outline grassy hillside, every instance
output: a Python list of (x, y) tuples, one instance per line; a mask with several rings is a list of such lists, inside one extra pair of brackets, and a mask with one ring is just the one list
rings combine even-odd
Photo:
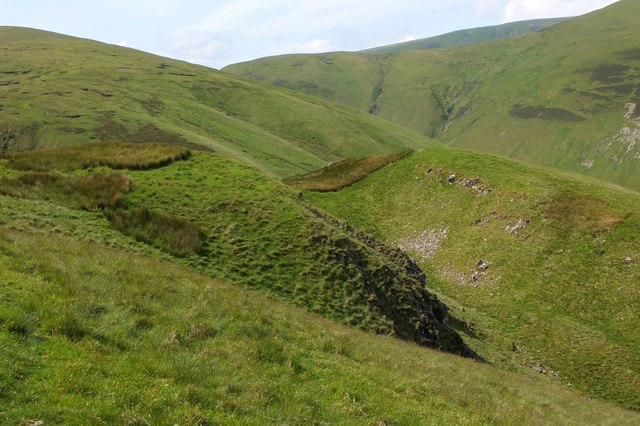
[(239, 158), (272, 175), (285, 176), (314, 169), (349, 156), (385, 154), (431, 143), (427, 139), (413, 132), (363, 113), (288, 91), (278, 90), (210, 69), (110, 45), (30, 29), (1, 27), (2, 62), (0, 68), (0, 151), (32, 149), (107, 140), (141, 142), (160, 142), (213, 150)]
[[(0, 227), (0, 346), (0, 422), (6, 424), (181, 424), (185, 425), (234, 424), (384, 423), (388, 424), (443, 423), (470, 424), (638, 424), (638, 415), (600, 402), (581, 398), (549, 381), (507, 373), (469, 360), (344, 327), (259, 294), (153, 258), (43, 230), (33, 233), (13, 230), (9, 224)], [(15, 207), (12, 200), (0, 196), (0, 205)]]
[[(312, 87), (311, 93), (328, 97), (409, 127), (449, 145), (470, 148), (564, 169), (607, 180), (635, 190), (640, 189), (639, 145), (640, 79), (637, 71), (640, 64), (639, 22), (635, 17), (640, 11), (640, 2), (623, 0), (606, 8), (523, 37), (471, 46), (441, 49), (406, 51), (391, 55), (355, 54), (326, 54), (315, 56), (270, 58), (226, 68), (230, 71), (293, 88)], [(342, 92), (344, 80), (353, 82), (351, 91)], [(317, 67), (320, 57), (332, 64)], [(353, 64), (369, 64), (364, 72)], [(346, 93), (347, 97), (337, 97), (334, 93)], [(359, 94), (350, 95), (356, 87)]]
[(513, 22), (499, 25), (460, 30), (445, 34), (401, 43), (364, 50), (363, 53), (373, 53), (379, 55), (396, 54), (404, 51), (432, 49), (482, 43), (490, 41), (506, 39), (521, 36), (533, 32), (540, 31), (571, 18), (553, 18), (551, 19), (542, 19)]
[[(14, 171), (0, 178), (0, 193), (18, 198), (49, 201), (67, 207), (93, 212), (113, 229), (166, 253), (181, 258), (181, 262), (210, 275), (256, 288), (344, 323), (460, 354), (471, 355), (457, 335), (446, 324), (446, 307), (425, 289), (425, 276), (407, 257), (397, 250), (390, 250), (371, 238), (357, 233), (320, 212), (304, 206), (294, 192), (236, 161), (226, 160), (211, 154), (195, 153), (189, 158), (153, 170), (130, 170), (124, 175), (103, 167), (59, 173), (60, 165), (66, 168), (74, 154), (101, 156), (110, 151), (150, 152), (149, 145), (110, 143), (82, 146), (93, 148), (80, 150), (73, 147), (59, 150), (64, 154), (51, 155), (51, 150), (29, 152), (28, 157), (65, 158), (44, 172)], [(163, 153), (169, 160), (175, 154), (156, 144), (153, 162)], [(118, 167), (128, 164), (129, 158), (123, 158)], [(25, 165), (9, 161), (8, 166)], [(34, 161), (37, 169), (41, 170), (40, 162)]]
[(589, 180), (482, 154), (443, 148), (431, 148), (388, 166), (338, 193), (305, 193), (305, 197), (343, 219), (408, 252), (426, 272), (437, 277), (434, 287), (452, 310), (473, 349), (490, 362), (509, 368), (518, 365), (554, 378), (587, 395), (609, 399), (636, 410), (640, 408), (640, 334), (637, 327), (637, 313), (640, 309), (640, 253), (638, 246), (640, 235), (640, 197), (637, 193)]
[[(636, 424), (639, 415), (600, 402), (583, 399), (545, 378), (504, 372), (482, 363), (345, 327), (307, 312), (314, 311), (357, 327), (464, 352), (442, 320), (445, 308), (424, 290), (424, 276), (403, 255), (309, 207), (291, 191), (238, 162), (205, 152), (179, 156), (167, 146), (108, 143), (7, 156), (10, 160), (0, 160), (0, 301), (0, 422), (10, 424), (114, 424), (316, 423), (331, 422), (406, 424), (420, 422), (469, 424), (560, 423)], [(178, 253), (172, 249), (186, 240), (172, 238), (194, 228), (201, 245)], [(136, 157), (149, 152), (149, 162), (127, 170), (131, 159), (108, 154), (124, 149)], [(68, 160), (77, 154), (83, 160), (94, 155), (112, 157), (112, 168)], [(29, 157), (39, 172), (24, 170), (25, 161), (11, 162), (17, 157)], [(283, 299), (306, 308), (301, 310), (276, 299)], [(40, 153), (57, 161), (38, 161)], [(107, 193), (110, 203), (101, 203)]]

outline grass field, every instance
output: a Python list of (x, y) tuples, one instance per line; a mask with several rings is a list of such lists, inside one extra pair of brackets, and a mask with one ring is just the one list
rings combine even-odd
[[(186, 424), (307, 424), (311, 423), (460, 424), (638, 424), (638, 415), (600, 402), (581, 398), (551, 382), (508, 373), (468, 360), (344, 327), (258, 293), (200, 275), (182, 267), (96, 243), (84, 242), (40, 229), (37, 233), (16, 231), (0, 225), (0, 348), (0, 422), (7, 424)], [(12, 199), (0, 196), (0, 205), (15, 207)]]
[[(108, 220), (113, 228), (138, 241), (179, 258), (180, 262), (210, 275), (263, 290), (275, 296), (347, 324), (461, 354), (471, 355), (458, 335), (445, 324), (446, 307), (425, 289), (425, 276), (400, 251), (394, 251), (305, 205), (294, 192), (245, 165), (212, 154), (196, 153), (160, 161), (166, 166), (153, 169), (144, 169), (139, 158), (150, 152), (150, 164), (155, 164), (157, 157), (167, 146), (135, 144), (125, 146), (131, 156), (133, 169), (119, 175), (105, 167), (66, 174), (24, 172), (17, 176), (9, 169), (4, 169), (14, 176), (4, 178), (0, 192), (13, 197), (49, 201), (67, 207), (92, 211)], [(93, 164), (116, 145), (108, 143), (106, 148), (96, 145), (86, 149), (68, 149), (33, 151), (28, 154), (37, 169), (44, 163), (39, 156), (49, 159), (64, 158), (64, 166), (87, 162)], [(6, 166), (14, 164), (8, 159)]]
[(94, 142), (69, 147), (37, 151), (11, 152), (4, 154), (3, 158), (8, 159), (8, 166), (17, 170), (44, 171), (69, 171), (93, 168), (103, 166), (115, 169), (147, 169), (159, 167), (170, 163), (174, 161), (186, 159), (190, 154), (189, 150), (183, 147), (154, 143), (143, 143), (137, 144), (120, 142), (98, 143)]
[(608, 399), (637, 410), (640, 406), (640, 337), (635, 326), (640, 305), (640, 271), (638, 194), (621, 188), (481, 154), (442, 148), (430, 148), (382, 169), (350, 187), (331, 193), (306, 192), (304, 197), (335, 215), (407, 251), (425, 271), (438, 277), (433, 287), (450, 307), (472, 348), (488, 361), (507, 368), (524, 368), (553, 377), (587, 395)]
[[(393, 335), (459, 352), (453, 333), (424, 313), (444, 308), (422, 289), (405, 257), (304, 204), (293, 191), (238, 162), (212, 154), (195, 152), (192, 156), (154, 169), (109, 171), (107, 167), (63, 173), (15, 171), (8, 160), (0, 160), (0, 171), (9, 195), (0, 195), (0, 422), (10, 424), (114, 424), (127, 424), (304, 423), (336, 422), (402, 424), (416, 423), (507, 424), (540, 422), (634, 424), (638, 415), (603, 403), (580, 398), (550, 380), (499, 371), (489, 365), (361, 331), (357, 328)], [(69, 182), (83, 182), (98, 193), (100, 187), (86, 184), (88, 179), (102, 180), (107, 175), (127, 182), (114, 205), (78, 205), (76, 191), (68, 191)], [(194, 235), (198, 244), (188, 251), (174, 251), (183, 241), (166, 241), (165, 236)], [(348, 328), (310, 314), (311, 310), (356, 327)], [(60, 157), (51, 151), (33, 151), (34, 167), (39, 167), (38, 155)], [(133, 151), (149, 152), (149, 146), (134, 145)], [(367, 290), (364, 294), (358, 284), (364, 277)], [(283, 302), (304, 306), (305, 311)]]
[[(0, 85), (0, 424), (57, 424), (593, 424), (640, 424), (640, 340), (636, 317), (640, 309), (639, 194), (610, 184), (480, 153), (442, 147), (412, 131), (373, 116), (289, 90), (283, 90), (208, 69), (131, 50), (34, 30), (0, 27), (3, 55)], [(417, 96), (428, 93), (427, 109), (440, 117), (428, 127), (443, 139), (458, 131), (477, 110), (462, 108), (467, 100), (491, 102), (475, 93), (489, 84), (473, 78), (499, 73), (513, 89), (521, 75), (502, 68), (513, 51), (547, 52), (536, 42), (566, 37), (549, 31), (530, 39), (486, 46), (490, 59), (467, 46), (470, 63), (454, 63), (446, 50), (399, 54), (409, 62), (383, 63), (376, 56), (352, 54), (297, 58), (303, 67), (338, 68), (344, 58), (358, 62), (359, 71), (338, 73), (336, 93), (358, 97), (372, 114), (402, 114), (415, 100), (392, 96), (387, 86), (394, 80)], [(586, 113), (541, 99), (529, 102), (506, 97), (494, 109), (497, 117), (508, 108), (510, 126), (529, 121), (531, 131), (544, 135), (545, 125), (561, 116), (580, 127)], [(608, 92), (633, 80), (633, 67), (605, 66), (594, 60), (587, 74)], [(635, 6), (624, 0), (606, 13), (622, 25)], [(421, 62), (437, 72), (417, 85), (405, 75), (422, 76)], [(611, 53), (633, 64), (637, 51)], [(560, 143), (553, 157), (572, 161)], [(624, 120), (635, 122), (635, 110), (627, 105)], [(425, 110), (417, 107), (414, 123), (423, 123)], [(636, 170), (624, 161), (625, 176), (631, 180)], [(520, 97), (533, 77), (518, 85)], [(607, 40), (593, 46), (595, 58)], [(305, 88), (311, 94), (322, 88), (320, 84)], [(465, 81), (464, 89), (446, 82)], [(619, 48), (636, 42), (629, 36)]]

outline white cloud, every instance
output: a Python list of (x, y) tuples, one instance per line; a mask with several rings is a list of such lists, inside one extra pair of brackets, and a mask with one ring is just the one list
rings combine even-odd
[(293, 53), (316, 53), (327, 52), (333, 50), (330, 40), (326, 39), (315, 39), (305, 43), (293, 43), (282, 46), (277, 48), (278, 52)]
[(503, 18), (504, 22), (530, 19), (551, 17), (574, 16), (583, 14), (589, 11), (601, 8), (616, 2), (616, 0), (510, 0), (504, 9)]
[(170, 56), (176, 56), (192, 62), (203, 63), (212, 62), (216, 62), (223, 58), (228, 54), (230, 42), (229, 38), (226, 34), (203, 31), (186, 31), (174, 35), (165, 45), (166, 53)]
[(494, 15), (498, 11), (504, 7), (505, 0), (476, 0), (474, 3), (474, 9), (476, 14), (483, 17)]
[(413, 41), (418, 39), (416, 36), (412, 35), (405, 35), (404, 37), (400, 38), (397, 42), (397, 43), (401, 43)]

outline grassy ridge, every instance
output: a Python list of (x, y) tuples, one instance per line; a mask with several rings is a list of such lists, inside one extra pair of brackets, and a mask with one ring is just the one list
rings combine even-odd
[(491, 41), (511, 38), (521, 36), (533, 32), (540, 31), (564, 21), (570, 18), (554, 18), (550, 19), (544, 19), (520, 21), (498, 25), (461, 30), (437, 36), (410, 41), (366, 50), (362, 53), (371, 53), (379, 55), (389, 55), (411, 50), (420, 50), (451, 47), (473, 44), (477, 44)]
[[(639, 23), (633, 17), (640, 13), (640, 4), (633, 0), (622, 0), (606, 8), (523, 37), (485, 44), (452, 48), (406, 51), (384, 56), (367, 53), (305, 55), (270, 58), (228, 67), (228, 71), (330, 98), (414, 129), (443, 143), (501, 155), (581, 173), (609, 181), (636, 190), (640, 189), (639, 144), (640, 81), (636, 71), (640, 63)], [(345, 90), (345, 81), (351, 86)]]
[[(0, 227), (0, 347), (0, 422), (10, 424), (43, 422), (47, 424), (156, 424), (373, 423), (401, 424), (430, 423), (481, 424), (637, 424), (639, 415), (596, 401), (581, 398), (545, 380), (530, 379), (456, 357), (344, 327), (266, 297), (152, 258), (45, 232), (27, 233)], [(0, 196), (0, 206), (14, 201)]]
[(396, 154), (392, 154), (384, 156), (378, 156), (346, 159), (329, 165), (317, 171), (300, 176), (289, 177), (283, 180), (285, 184), (299, 190), (309, 190), (322, 192), (339, 190), (351, 185), (363, 179), (370, 174), (389, 164), (404, 158), (412, 154), (413, 150), (407, 150)]
[(0, 79), (0, 96), (4, 99), (0, 108), (0, 152), (46, 148), (100, 141), (156, 142), (215, 151), (238, 158), (272, 175), (283, 176), (302, 173), (349, 156), (378, 155), (430, 144), (423, 136), (393, 124), (379, 120), (364, 113), (296, 93), (252, 82), (214, 70), (115, 46), (30, 29), (1, 27), (0, 40), (4, 48)]
[[(203, 272), (257, 288), (345, 323), (384, 334), (393, 335), (425, 345), (468, 356), (472, 355), (460, 338), (446, 323), (446, 307), (426, 290), (426, 276), (400, 251), (389, 249), (373, 239), (306, 206), (287, 188), (244, 165), (210, 154), (196, 153), (194, 157), (152, 170), (129, 170), (127, 176), (88, 171), (80, 175), (25, 174), (5, 179), (8, 189), (5, 193), (12, 196), (53, 201), (69, 207), (91, 209), (108, 219), (113, 227), (134, 239), (181, 258), (183, 262)], [(91, 149), (76, 150), (65, 148), (56, 153), (49, 150), (30, 152), (30, 157), (62, 158), (62, 154), (76, 153), (83, 160), (91, 151), (101, 157), (103, 150), (97, 146)], [(134, 158), (145, 152), (156, 152), (163, 148), (136, 144), (127, 146)], [(64, 164), (75, 164), (80, 161), (69, 157)], [(35, 160), (35, 168), (42, 163)], [(112, 203), (103, 203), (105, 197)]]
[(439, 277), (434, 287), (452, 309), (473, 348), (483, 357), (508, 369), (516, 365), (554, 377), (589, 395), (612, 400), (624, 406), (636, 409), (640, 408), (640, 337), (635, 326), (637, 312), (640, 308), (640, 253), (637, 246), (640, 217), (636, 209), (640, 200), (636, 193), (497, 158), (469, 152), (433, 148), (396, 163), (339, 192), (331, 193), (306, 193), (305, 197), (339, 217), (373, 233), (388, 243), (398, 245), (410, 253), (423, 269)]

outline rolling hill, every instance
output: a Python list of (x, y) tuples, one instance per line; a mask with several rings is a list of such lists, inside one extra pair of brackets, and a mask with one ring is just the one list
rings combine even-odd
[(275, 176), (285, 176), (311, 170), (348, 156), (383, 154), (432, 143), (420, 135), (354, 110), (292, 92), (277, 90), (207, 68), (101, 43), (31, 29), (2, 27), (0, 33), (2, 60), (0, 67), (0, 151), (53, 147), (93, 140), (149, 140), (215, 150), (241, 159)]
[(373, 53), (331, 53), (316, 55), (298, 55), (269, 58), (227, 67), (226, 71), (335, 100), (409, 127), (448, 145), (469, 148), (551, 166), (606, 180), (636, 190), (640, 189), (640, 173), (638, 145), (640, 102), (640, 79), (637, 71), (640, 64), (639, 22), (635, 17), (640, 11), (640, 3), (632, 0), (623, 0), (606, 8), (522, 37), (476, 45), (451, 48), (407, 51), (389, 55), (377, 55)]
[[(591, 179), (474, 152), (435, 147), (423, 150), (406, 159), (400, 160), (337, 192), (305, 192), (305, 198), (354, 226), (370, 232), (388, 244), (402, 248), (429, 274), (435, 277), (433, 288), (450, 307), (460, 329), (473, 349), (488, 362), (508, 368), (523, 366), (556, 379), (590, 396), (609, 399), (636, 410), (640, 407), (640, 335), (635, 325), (640, 305), (640, 233), (640, 194)], [(322, 179), (322, 175), (308, 175), (308, 180)]]
[[(0, 340), (0, 421), (9, 424), (65, 423), (124, 424), (305, 423), (336, 422), (404, 424), (419, 422), (470, 424), (557, 423), (637, 424), (638, 414), (601, 402), (580, 397), (544, 376), (503, 371), (488, 364), (410, 344), (394, 338), (362, 332), (360, 328), (398, 336), (420, 330), (414, 340), (437, 339), (451, 350), (458, 342), (439, 318), (425, 329), (418, 324), (443, 307), (410, 276), (415, 269), (400, 253), (318, 211), (284, 186), (236, 160), (168, 145), (103, 143), (9, 155), (0, 162)], [(393, 311), (401, 313), (394, 324), (411, 319), (403, 330), (394, 331)], [(349, 328), (311, 314), (311, 310), (353, 326)], [(409, 274), (392, 283), (394, 274)], [(406, 315), (414, 308), (419, 316)]]
[[(39, 31), (4, 27), (0, 31), (2, 55), (0, 129), (0, 423), (16, 424), (217, 424), (277, 423), (468, 424), (638, 424), (638, 393), (639, 337), (634, 319), (638, 308), (638, 194), (610, 185), (479, 153), (443, 147), (413, 131), (347, 107), (208, 69), (131, 50)], [(299, 192), (317, 182), (326, 193)]]

